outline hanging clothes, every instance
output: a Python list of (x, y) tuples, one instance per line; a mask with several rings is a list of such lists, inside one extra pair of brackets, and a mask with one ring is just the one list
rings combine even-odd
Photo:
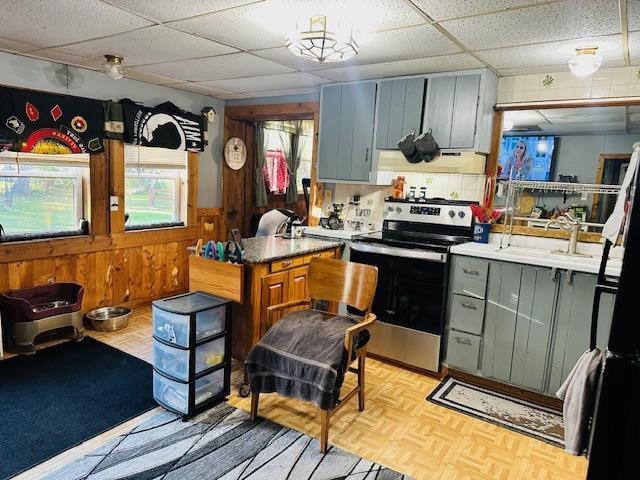
[(268, 191), (273, 194), (284, 194), (289, 184), (289, 176), (287, 160), (281, 148), (277, 148), (272, 150), (267, 150), (263, 171), (265, 181)]

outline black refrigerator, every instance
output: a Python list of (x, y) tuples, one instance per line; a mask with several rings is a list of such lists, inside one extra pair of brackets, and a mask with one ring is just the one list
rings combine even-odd
[(638, 452), (640, 445), (640, 270), (640, 196), (636, 190), (632, 198), (622, 271), (619, 281), (606, 357), (596, 400), (595, 411), (591, 432), (589, 462), (587, 480), (605, 480), (640, 479), (640, 456)]

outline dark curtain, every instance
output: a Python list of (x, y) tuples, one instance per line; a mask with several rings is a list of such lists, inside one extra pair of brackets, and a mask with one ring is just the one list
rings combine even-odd
[(257, 122), (255, 130), (256, 159), (255, 176), (256, 207), (267, 207), (267, 195), (264, 180), (263, 168), (264, 168), (266, 150), (264, 141), (265, 131), (265, 125), (261, 122)]

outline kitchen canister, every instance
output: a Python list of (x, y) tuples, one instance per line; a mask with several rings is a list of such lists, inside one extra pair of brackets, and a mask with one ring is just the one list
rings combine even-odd
[(474, 242), (481, 243), (488, 243), (491, 224), (489, 223), (483, 223), (479, 222), (474, 224), (473, 237)]

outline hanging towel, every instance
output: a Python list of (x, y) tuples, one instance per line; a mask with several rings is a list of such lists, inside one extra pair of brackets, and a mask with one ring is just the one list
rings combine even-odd
[(267, 151), (263, 171), (266, 184), (269, 191), (274, 194), (281, 194), (285, 192), (289, 184), (289, 177), (287, 160), (282, 150), (278, 148)]
[(563, 408), (564, 432), (565, 449), (567, 453), (574, 455), (582, 455), (586, 451), (589, 440), (589, 427), (594, 412), (595, 396), (604, 357), (603, 351), (596, 347), (593, 351), (588, 350), (581, 356), (556, 394), (557, 397), (564, 401)]
[(616, 201), (613, 212), (607, 220), (603, 228), (602, 237), (609, 240), (615, 245), (625, 218), (625, 206), (627, 199), (627, 194), (629, 186), (634, 180), (640, 154), (640, 147), (636, 147), (631, 157), (629, 166), (622, 183), (621, 188)]

